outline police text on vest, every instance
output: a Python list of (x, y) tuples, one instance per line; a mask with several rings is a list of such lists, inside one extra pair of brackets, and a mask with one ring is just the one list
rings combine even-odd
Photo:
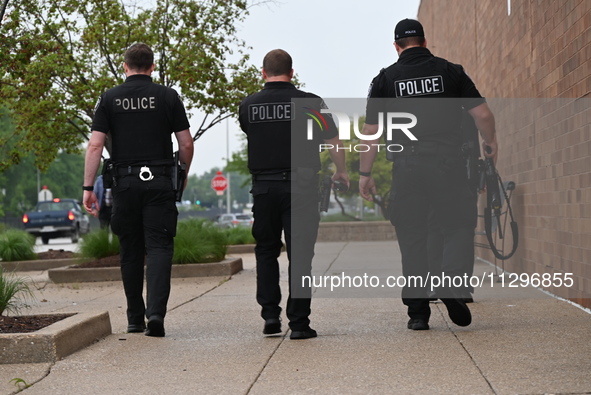
[(132, 112), (153, 111), (157, 110), (157, 104), (156, 97), (151, 96), (149, 97), (115, 97), (113, 100), (114, 108), (115, 112)]
[(408, 97), (428, 95), (443, 93), (444, 91), (443, 78), (440, 76), (431, 76), (429, 77), (425, 77), (405, 80), (395, 81), (396, 97)]
[(248, 109), (249, 119), (250, 123), (280, 121), (291, 121), (293, 114), (292, 110), (293, 106), (293, 102), (283, 102), (279, 103), (269, 103), (251, 104)]

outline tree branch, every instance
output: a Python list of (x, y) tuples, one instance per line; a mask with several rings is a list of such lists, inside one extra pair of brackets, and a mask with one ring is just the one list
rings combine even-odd
[(2, 24), (2, 20), (3, 21), (6, 9), (7, 9), (8, 3), (9, 0), (4, 0), (4, 2), (0, 11), (0, 24)]
[(207, 118), (207, 117), (212, 114), (206, 114), (200, 126), (195, 134), (193, 138), (193, 141), (197, 141), (205, 132), (214, 126), (220, 123), (231, 116), (233, 114), (229, 113), (228, 113), (225, 115), (218, 114), (209, 124), (208, 126), (204, 128), (203, 125), (204, 125)]

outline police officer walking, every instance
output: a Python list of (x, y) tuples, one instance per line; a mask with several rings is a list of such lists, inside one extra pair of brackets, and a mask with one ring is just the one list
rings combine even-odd
[[(496, 157), (497, 147), (494, 116), (472, 81), (461, 66), (435, 56), (428, 50), (422, 25), (416, 20), (406, 19), (399, 22), (395, 29), (395, 47), (399, 57), (399, 61), (381, 71), (371, 84), (363, 134), (376, 136), (380, 128), (388, 122), (396, 124), (392, 119), (384, 120), (383, 116), (399, 117), (401, 112), (414, 116), (417, 123), (409, 123), (406, 133), (392, 132), (387, 144), (396, 143), (403, 147), (402, 151), (392, 153), (393, 164), (390, 209), (390, 221), (395, 226), (402, 257), (403, 273), (406, 278), (428, 278), (428, 244), (429, 212), (433, 214), (443, 236), (442, 272), (434, 280), (436, 294), (445, 304), (452, 322), (460, 326), (468, 326), (473, 319), (465, 301), (469, 284), (452, 282), (451, 279), (465, 278), (466, 270), (474, 259), (474, 233), (477, 217), (475, 190), (468, 181), (462, 150), (461, 114), (464, 109), (473, 117), (483, 139), (484, 154), (488, 157)], [(402, 301), (408, 308), (409, 321), (407, 327), (413, 330), (429, 330), (430, 310), (428, 288), (421, 284), (408, 282), (402, 292)], [(371, 193), (376, 191), (371, 172), (377, 149), (360, 154), (360, 195), (371, 201)]]
[[(98, 100), (92, 125), (92, 132), (87, 150), (85, 163), (83, 204), (89, 213), (93, 213), (93, 205), (99, 206), (92, 185), (98, 169), (106, 137), (109, 132), (112, 139), (111, 159), (113, 163), (112, 182), (113, 203), (111, 225), (113, 233), (119, 237), (121, 271), (127, 303), (128, 333), (143, 332), (148, 336), (161, 337), (165, 336), (164, 323), (170, 291), (171, 269), (178, 212), (176, 207), (171, 175), (176, 169), (173, 159), (171, 134), (175, 134), (179, 147), (180, 162), (185, 163), (188, 173), (193, 155), (193, 141), (184, 107), (177, 93), (172, 89), (152, 82), (151, 74), (155, 67), (153, 50), (146, 44), (136, 43), (126, 51), (123, 66), (127, 78), (124, 83), (103, 93)], [(146, 266), (147, 302), (143, 297), (144, 262)], [(148, 319), (147, 328), (144, 317)]]
[[(289, 263), (289, 281), (290, 287), (286, 310), (292, 339), (305, 339), (316, 337), (318, 333), (310, 327), (311, 289), (301, 286), (302, 276), (310, 276), (319, 222), (318, 201), (318, 173), (320, 169), (319, 144), (326, 142), (334, 147), (329, 154), (337, 167), (332, 180), (339, 180), (349, 185), (348, 175), (346, 171), (344, 150), (337, 151), (337, 147), (341, 146), (336, 126), (330, 117), (326, 118), (328, 128), (321, 131), (314, 129), (314, 138), (308, 141), (304, 111), (320, 113), (324, 103), (318, 96), (299, 90), (290, 82), (293, 76), (292, 59), (287, 52), (277, 49), (269, 52), (264, 58), (262, 71), (265, 84), (262, 90), (244, 99), (240, 105), (239, 118), (241, 129), (246, 133), (248, 142), (248, 165), (253, 181), (252, 189), (254, 222), (252, 232), (256, 242), (255, 252), (257, 263), (257, 302), (262, 306), (261, 315), (265, 321), (263, 334), (281, 333), (280, 308), (281, 292), (279, 283), (280, 275), (278, 260), (282, 247), (281, 234), (284, 233)], [(307, 106), (305, 110), (295, 103), (299, 99), (306, 99)]]

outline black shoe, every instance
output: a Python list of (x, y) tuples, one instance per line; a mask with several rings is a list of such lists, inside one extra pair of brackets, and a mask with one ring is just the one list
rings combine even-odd
[(448, 311), (448, 315), (452, 322), (459, 326), (467, 326), (471, 324), (472, 317), (470, 311), (463, 298), (443, 298), (442, 301), (445, 305)]
[(438, 300), (438, 299), (435, 292), (432, 291), (427, 293), (427, 298), (429, 302), (434, 302)]
[(274, 334), (281, 333), (281, 320), (278, 318), (271, 318), (265, 320), (265, 326), (264, 324), (263, 334), (269, 335), (270, 334)]
[(417, 330), (428, 330), (429, 328), (428, 321), (423, 319), (410, 319), (408, 322), (407, 327), (408, 329)]
[(467, 303), (474, 303), (474, 301), (473, 297), (466, 297), (465, 299), (464, 297), (464, 301), (467, 305)]
[(143, 324), (128, 324), (127, 331), (127, 333), (143, 333), (146, 329), (146, 327), (145, 323), (141, 323)]
[(165, 337), (165, 332), (163, 322), (163, 318), (158, 315), (153, 315), (148, 319), (147, 329), (145, 332), (145, 336), (158, 337)]
[(317, 332), (314, 330), (308, 327), (308, 328), (302, 331), (294, 331), (292, 330), (290, 337), (290, 339), (306, 339), (313, 338), (317, 337)]

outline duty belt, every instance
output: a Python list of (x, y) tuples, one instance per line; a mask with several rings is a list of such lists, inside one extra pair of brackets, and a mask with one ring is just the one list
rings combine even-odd
[(278, 173), (272, 174), (253, 174), (252, 177), (253, 181), (289, 181), (296, 178), (288, 171), (285, 172)]
[(143, 181), (148, 181), (152, 180), (156, 176), (171, 176), (171, 166), (155, 165), (145, 165), (139, 166), (120, 166), (116, 167), (115, 172), (115, 176), (131, 176), (136, 175)]
[(460, 147), (456, 147), (439, 144), (407, 144), (402, 146), (405, 148), (401, 151), (394, 154), (395, 158), (397, 156), (462, 156), (462, 151)]

